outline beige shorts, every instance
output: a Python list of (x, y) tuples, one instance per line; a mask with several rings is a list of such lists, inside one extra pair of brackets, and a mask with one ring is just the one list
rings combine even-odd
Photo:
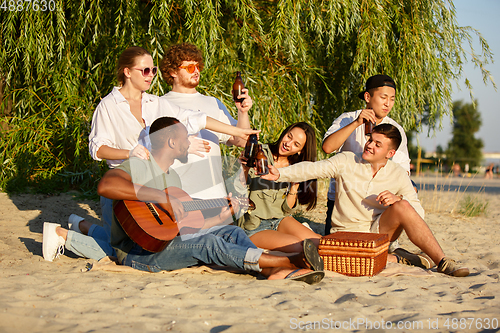
[(376, 220), (372, 222), (370, 229), (370, 232), (373, 233), (379, 233), (379, 225), (382, 214), (380, 214), (376, 219)]
[[(357, 232), (374, 233), (379, 233), (379, 227), (380, 221), (382, 214), (380, 214), (371, 224), (369, 228), (364, 228), (360, 230), (353, 230), (345, 228), (337, 227), (336, 227), (332, 225), (331, 232), (332, 233), (339, 231), (353, 231)], [(333, 220), (332, 223), (333, 225)]]

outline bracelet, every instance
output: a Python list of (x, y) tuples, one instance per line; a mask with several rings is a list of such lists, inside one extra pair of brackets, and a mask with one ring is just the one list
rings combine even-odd
[(297, 192), (293, 193), (292, 191), (291, 193), (291, 189), (292, 185), (290, 183), (290, 185), (283, 195), (282, 199), (283, 197), (283, 200), (286, 196), (290, 194), (291, 195), (296, 195), (299, 193)]
[(287, 195), (291, 194), (292, 195), (296, 195), (299, 193), (297, 192), (294, 193), (290, 192), (290, 188), (286, 190), (282, 197), (284, 199)]

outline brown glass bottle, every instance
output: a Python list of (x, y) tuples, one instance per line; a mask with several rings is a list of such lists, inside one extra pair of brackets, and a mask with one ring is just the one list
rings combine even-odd
[(259, 145), (259, 149), (256, 158), (256, 169), (257, 167), (256, 174), (259, 175), (265, 175), (269, 173), (268, 164), (268, 160), (262, 149), (262, 145)]
[(372, 132), (375, 125), (375, 124), (365, 119), (364, 118), (365, 134), (366, 135), (370, 135)]
[(238, 71), (236, 73), (236, 78), (233, 84), (232, 88), (233, 100), (236, 102), (243, 102), (244, 99), (242, 98), (238, 99), (237, 97), (242, 94), (242, 89), (244, 89), (244, 86), (243, 81), (241, 77), (241, 73), (242, 72)]
[(250, 167), (255, 167), (255, 161), (258, 151), (259, 147), (257, 136), (256, 134), (251, 134), (248, 139), (245, 147), (244, 156), (247, 160), (247, 166)]

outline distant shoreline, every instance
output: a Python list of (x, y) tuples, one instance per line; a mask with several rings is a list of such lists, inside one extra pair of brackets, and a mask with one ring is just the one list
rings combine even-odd
[(419, 190), (432, 190), (436, 189), (447, 191), (457, 191), (471, 193), (476, 193), (484, 191), (486, 193), (491, 193), (495, 194), (500, 193), (500, 178), (489, 179), (485, 179), (483, 174), (477, 174), (476, 176), (466, 177), (458, 177), (446, 175), (446, 176), (431, 174), (428, 173), (417, 176), (414, 175), (410, 178), (416, 183)]

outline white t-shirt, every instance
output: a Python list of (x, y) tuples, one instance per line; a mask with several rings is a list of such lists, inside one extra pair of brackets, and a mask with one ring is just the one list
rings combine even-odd
[[(144, 129), (131, 112), (129, 103), (120, 92), (118, 87), (114, 87), (111, 93), (104, 97), (99, 104), (93, 114), (91, 132), (89, 136), (89, 150), (93, 160), (102, 160), (96, 156), (100, 147), (104, 145), (114, 148), (131, 150), (136, 146), (140, 140), (143, 145), (147, 146), (142, 140), (147, 141), (147, 135), (149, 132), (149, 128), (155, 119), (164, 116), (175, 117), (187, 127), (189, 133), (196, 133), (206, 126), (206, 114), (201, 112), (181, 109), (177, 106), (173, 106), (166, 100), (144, 92), (141, 100), (142, 116), (146, 126)], [(106, 160), (107, 163), (110, 168), (114, 168), (123, 162), (123, 160)]]
[[(406, 135), (403, 128), (390, 117), (385, 117), (381, 122), (381, 124), (390, 124), (396, 127), (400, 132), (402, 139), (401, 144), (392, 159), (392, 161), (400, 165), (409, 173), (410, 169), (410, 160), (408, 152)], [(364, 135), (364, 124), (356, 128), (351, 134), (340, 148), (334, 152), (342, 152), (349, 151), (355, 153), (362, 153), (368, 137)], [(355, 121), (358, 117), (362, 110), (358, 110), (356, 111), (344, 113), (337, 118), (336, 118), (324, 136), (323, 141), (333, 133)], [(335, 179), (332, 178), (329, 185), (328, 198), (330, 200), (335, 200)]]
[[(200, 157), (193, 154), (188, 154), (188, 162), (184, 164), (176, 160), (171, 167), (179, 174), (182, 182), (182, 187), (191, 197), (199, 199), (207, 199), (220, 198), (227, 195), (225, 184), (222, 173), (222, 165), (221, 154), (219, 143), (226, 143), (231, 137), (230, 135), (214, 132), (205, 129), (197, 133), (197, 137), (208, 141), (210, 145), (211, 149), (209, 153), (203, 153), (204, 157)], [(227, 109), (221, 101), (214, 97), (204, 95), (197, 92), (195, 94), (179, 93), (170, 91), (159, 99), (166, 99), (172, 104), (184, 109), (190, 109), (195, 112), (200, 111), (213, 118), (226, 124), (236, 126), (237, 122), (230, 114)]]

